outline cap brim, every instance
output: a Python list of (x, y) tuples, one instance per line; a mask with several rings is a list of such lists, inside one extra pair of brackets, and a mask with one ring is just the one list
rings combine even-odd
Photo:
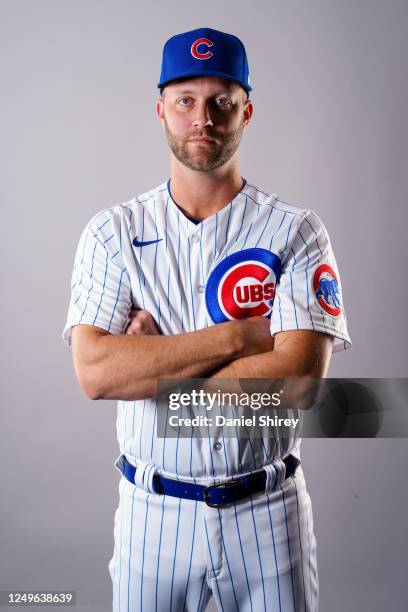
[(157, 87), (161, 89), (167, 85), (175, 81), (185, 80), (189, 78), (210, 77), (216, 77), (224, 79), (236, 83), (249, 93), (253, 88), (249, 85), (245, 85), (240, 81), (231, 77), (230, 75), (217, 71), (208, 70), (204, 72), (190, 71), (179, 75), (170, 79), (162, 81), (157, 84)]

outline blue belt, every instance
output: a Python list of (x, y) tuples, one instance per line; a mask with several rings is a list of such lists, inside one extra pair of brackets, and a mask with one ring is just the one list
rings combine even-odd
[[(158, 473), (154, 473), (152, 482), (154, 494), (155, 493), (193, 500), (204, 501), (208, 506), (216, 508), (226, 505), (265, 489), (267, 475), (266, 470), (262, 469), (253, 473), (226, 481), (206, 486), (189, 482), (167, 478)], [(115, 465), (131, 484), (135, 484), (136, 467), (129, 463), (123, 454), (117, 461)], [(292, 455), (288, 455), (283, 460), (286, 466), (286, 478), (294, 474), (301, 461)], [(271, 490), (275, 489), (277, 477), (275, 475), (275, 483)]]

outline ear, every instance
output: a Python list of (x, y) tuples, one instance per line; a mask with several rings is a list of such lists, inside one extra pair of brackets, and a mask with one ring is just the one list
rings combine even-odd
[(253, 105), (252, 100), (248, 99), (245, 101), (244, 112), (244, 126), (247, 127), (247, 126), (250, 122), (253, 114)]
[(164, 101), (162, 97), (161, 97), (157, 100), (156, 105), (156, 115), (158, 118), (161, 124), (164, 125), (164, 119), (165, 115), (164, 110)]

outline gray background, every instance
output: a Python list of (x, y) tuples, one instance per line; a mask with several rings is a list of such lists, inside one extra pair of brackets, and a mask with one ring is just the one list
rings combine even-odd
[[(274, 1), (139, 2), (104, 0), (1, 1), (1, 199), (2, 203), (1, 246), (2, 395), (0, 461), (0, 589), (77, 589), (80, 612), (110, 610), (111, 587), (107, 564), (112, 552), (118, 476), (112, 465), (117, 455), (114, 401), (91, 402), (82, 395), (74, 378), (70, 352), (59, 338), (66, 316), (73, 259), (80, 232), (94, 213), (156, 186), (168, 176), (168, 149), (153, 111), (163, 42), (174, 33), (205, 25), (236, 33), (245, 42), (249, 56), (255, 115), (242, 146), (242, 174), (288, 201), (315, 209), (328, 228), (341, 272), (353, 349), (332, 358), (331, 377), (406, 377), (406, 307), (407, 141), (408, 74), (407, 1), (364, 0)], [(405, 465), (408, 457), (406, 440), (304, 440), (303, 462), (313, 503), (318, 545), (322, 611), (338, 612), (368, 610), (375, 612), (406, 610), (407, 535)]]

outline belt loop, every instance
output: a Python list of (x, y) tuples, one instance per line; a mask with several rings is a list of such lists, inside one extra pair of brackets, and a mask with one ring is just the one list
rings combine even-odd
[(277, 481), (275, 487), (275, 489), (279, 488), (284, 482), (286, 478), (286, 465), (283, 460), (279, 458), (274, 460), (273, 463), (275, 466), (277, 473)]
[(268, 464), (263, 466), (263, 468), (266, 472), (266, 473), (265, 493), (271, 492), (274, 490), (276, 479), (276, 470), (273, 464)]
[(142, 488), (146, 491), (150, 493), (154, 493), (153, 484), (153, 478), (155, 471), (155, 466), (146, 463), (138, 459), (135, 474), (134, 480), (136, 485)]
[(266, 472), (265, 494), (276, 490), (282, 485), (285, 480), (286, 476), (286, 465), (282, 459), (276, 459), (270, 464), (264, 465), (263, 468)]
[(145, 462), (138, 459), (136, 468), (135, 477), (135, 486), (140, 487), (149, 493), (154, 493), (153, 486), (153, 477), (156, 470), (155, 466)]

